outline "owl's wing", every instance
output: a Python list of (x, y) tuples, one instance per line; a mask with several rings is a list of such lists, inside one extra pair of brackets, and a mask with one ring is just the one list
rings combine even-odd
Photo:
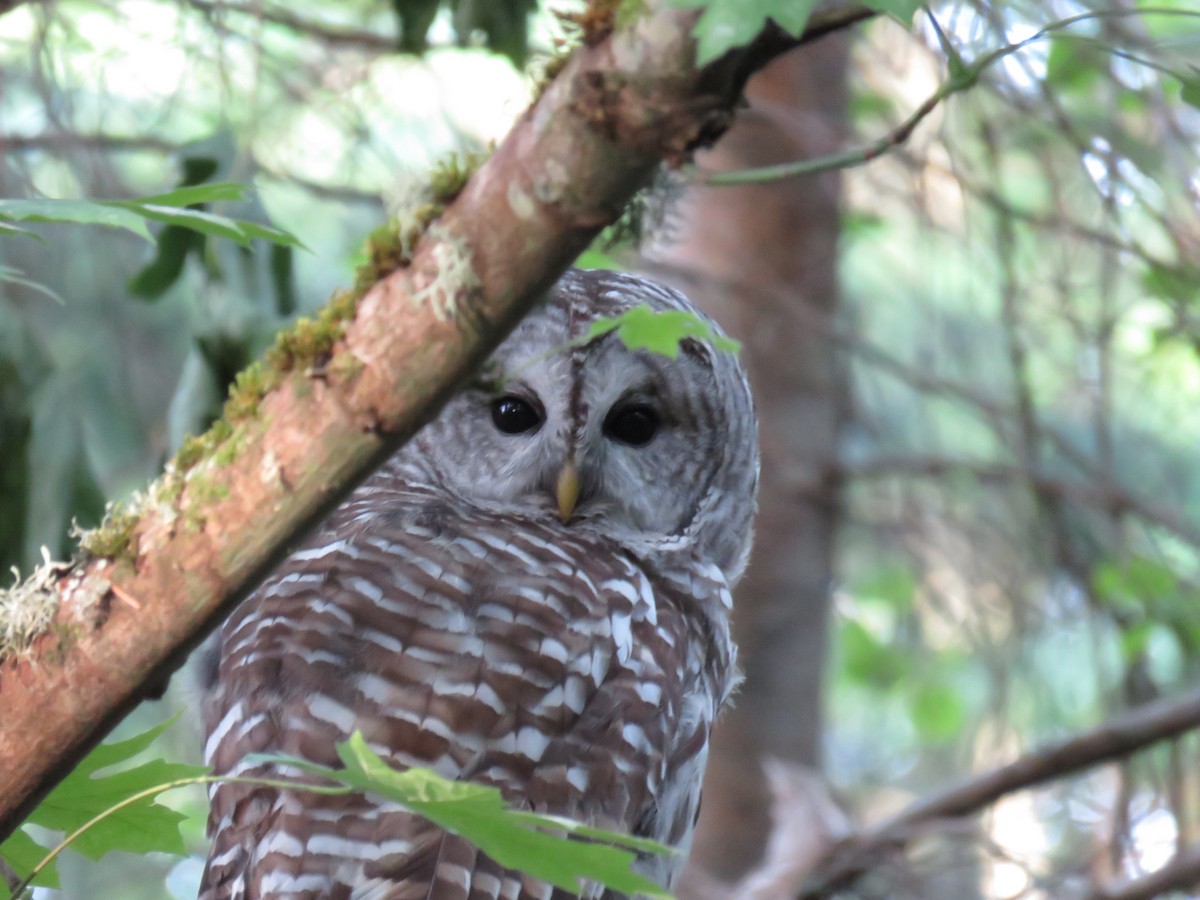
[[(216, 773), (288, 775), (244, 760), (249, 752), (281, 752), (336, 766), (334, 743), (359, 730), (373, 750), (398, 767), (427, 766), (445, 776), (499, 786), (509, 801), (537, 811), (571, 816), (601, 826), (677, 841), (690, 830), (699, 787), (690, 755), (701, 752), (732, 668), (728, 638), (714, 640), (712, 623), (689, 610), (687, 597), (665, 598), (623, 550), (600, 537), (420, 497), (406, 497), (389, 511), (350, 505), (237, 610), (222, 631), (219, 669), (206, 708), (206, 758)], [(544, 886), (502, 869), (468, 843), (395, 806), (359, 796), (333, 797), (223, 783), (212, 788), (209, 832), (215, 837), (200, 896), (205, 900), (241, 896), (484, 897), (549, 896)]]

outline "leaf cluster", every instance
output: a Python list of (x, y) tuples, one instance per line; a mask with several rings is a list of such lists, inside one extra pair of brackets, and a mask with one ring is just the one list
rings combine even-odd
[(666, 897), (661, 887), (629, 868), (640, 854), (669, 854), (675, 851), (655, 842), (589, 826), (561, 817), (514, 810), (506, 805), (498, 788), (445, 779), (426, 769), (395, 770), (370, 749), (361, 734), (357, 732), (336, 748), (344, 768), (336, 769), (285, 755), (258, 756), (257, 761), (295, 768), (330, 781), (392, 800), (419, 814), (448, 831), (463, 836), (501, 865), (519, 870), (568, 891), (579, 892), (587, 882), (600, 883), (623, 894)]
[[(68, 846), (95, 861), (113, 850), (142, 854), (158, 852), (181, 856), (187, 852), (178, 826), (185, 816), (156, 802), (162, 792), (187, 785), (225, 781), (300, 792), (333, 793), (364, 792), (391, 800), (445, 829), (472, 842), (496, 862), (575, 893), (594, 883), (631, 896), (668, 897), (661, 887), (631, 868), (637, 859), (676, 852), (656, 842), (590, 826), (563, 817), (533, 813), (508, 807), (497, 788), (448, 780), (426, 769), (395, 770), (373, 752), (358, 732), (336, 748), (344, 768), (321, 766), (295, 757), (274, 754), (251, 757), (252, 761), (304, 772), (326, 780), (327, 786), (272, 777), (215, 777), (199, 767), (156, 760), (125, 766), (146, 749), (173, 723), (173, 719), (126, 740), (99, 746), (42, 802), (25, 824), (0, 846), (0, 860), (23, 881), (18, 885), (0, 883), (0, 899), (22, 895), (29, 886), (58, 887), (57, 855)], [(28, 825), (68, 835), (50, 850), (25, 830)], [(103, 774), (113, 766), (123, 766), (116, 773)]]
[[(165, 193), (129, 200), (0, 199), (0, 236), (27, 236), (42, 240), (35, 231), (13, 224), (17, 222), (68, 223), (119, 229), (133, 234), (151, 244), (156, 243), (146, 224), (151, 221), (166, 225), (159, 239), (156, 259), (130, 282), (133, 295), (156, 299), (179, 277), (187, 253), (202, 249), (204, 238), (224, 238), (246, 248), (258, 238), (284, 248), (301, 246), (298, 240), (288, 232), (257, 222), (236, 219), (210, 212), (204, 208), (208, 203), (245, 200), (245, 186), (236, 183), (222, 182), (186, 186)], [(8, 281), (35, 288), (61, 301), (50, 289), (29, 280), (20, 272), (10, 267), (0, 267), (0, 281)]]
[[(151, 747), (154, 741), (172, 724), (171, 720), (123, 741), (98, 746), (42, 801), (24, 825), (0, 845), (0, 856), (18, 875), (29, 876), (47, 855), (47, 848), (27, 830), (28, 826), (70, 834), (87, 825), (71, 842), (72, 848), (95, 861), (114, 850), (144, 854), (158, 851), (181, 856), (187, 851), (179, 827), (185, 815), (156, 802), (157, 793), (142, 797), (109, 813), (114, 806), (157, 785), (202, 776), (204, 768), (157, 759), (130, 765), (134, 758)], [(32, 877), (31, 886), (59, 887), (59, 879), (53, 858)], [(11, 888), (0, 882), (0, 898), (9, 897)], [(105, 771), (119, 765), (118, 772)]]

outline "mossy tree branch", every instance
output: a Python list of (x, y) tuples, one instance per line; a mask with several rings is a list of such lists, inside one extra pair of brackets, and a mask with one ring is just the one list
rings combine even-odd
[[(370, 286), (344, 320), (329, 320), (324, 345), (288, 353), (243, 379), (237, 401), (206, 439), (188, 448), (141, 502), (94, 532), (81, 559), (40, 579), (58, 605), (52, 624), (23, 652), (0, 661), (0, 839), (10, 834), (35, 803), (126, 711), (163, 683), (208, 630), (269, 571), (288, 546), (427, 420), (602, 228), (609, 224), (662, 160), (679, 161), (724, 131), (746, 76), (795, 43), (770, 35), (701, 69), (694, 68), (693, 13), (656, 4), (627, 30), (595, 31), (413, 249), (410, 262)], [(827, 34), (830, 24), (817, 19), (810, 34)]]

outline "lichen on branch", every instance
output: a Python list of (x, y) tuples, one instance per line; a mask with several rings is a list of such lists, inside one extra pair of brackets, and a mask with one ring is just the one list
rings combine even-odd
[(14, 582), (10, 588), (0, 589), (0, 661), (26, 653), (37, 637), (47, 630), (59, 608), (60, 600), (55, 584), (58, 576), (69, 565), (51, 560), (48, 549), (43, 548), (41, 563), (23, 580), (15, 567), (12, 571)]

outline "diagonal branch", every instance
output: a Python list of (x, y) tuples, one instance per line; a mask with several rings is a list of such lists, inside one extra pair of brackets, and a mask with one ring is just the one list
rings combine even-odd
[[(1116, 481), (1098, 483), (1058, 476), (1037, 466), (999, 461), (971, 460), (936, 457), (893, 456), (829, 465), (823, 471), (823, 478), (940, 478), (958, 473), (968, 475), (982, 482), (1028, 482), (1037, 493), (1049, 498), (1097, 508), (1114, 515), (1131, 514), (1200, 548), (1200, 531), (1179, 512), (1167, 504), (1159, 504), (1142, 493), (1136, 492)], [(802, 492), (820, 489), (821, 483), (799, 483), (796, 488)]]
[[(972, 815), (1009, 794), (1080, 772), (1097, 765), (1122, 759), (1157, 742), (1174, 738), (1200, 727), (1200, 690), (1179, 697), (1150, 704), (1118, 716), (1089, 732), (1037, 749), (1006, 765), (981, 774), (918, 801), (891, 818), (834, 846), (823, 863), (818, 864), (802, 897), (807, 900), (830, 897), (878, 864), (884, 855), (901, 849), (920, 832), (920, 826), (938, 820)], [(1130, 897), (1152, 896), (1131, 892)], [(1194, 858), (1187, 865), (1196, 866)], [(1113, 897), (1128, 896), (1118, 892)]]
[(1192, 844), (1179, 851), (1173, 859), (1160, 868), (1148, 874), (1111, 883), (1097, 889), (1089, 895), (1088, 900), (1150, 900), (1177, 891), (1189, 891), (1200, 887), (1200, 845)]
[(295, 14), (282, 7), (258, 3), (238, 3), (225, 0), (186, 0), (186, 4), (207, 16), (240, 15), (276, 24), (329, 46), (349, 46), (376, 53), (393, 53), (398, 51), (398, 38), (365, 29), (330, 25)]
[(33, 805), (124, 713), (165, 680), (209, 629), (267, 573), (289, 545), (427, 420), (647, 179), (662, 159), (679, 160), (724, 131), (746, 76), (795, 42), (756, 45), (696, 70), (690, 33), (697, 14), (655, 4), (634, 24), (580, 49), (413, 250), (409, 263), (371, 286), (331, 334), (337, 339), (301, 364), (285, 365), (209, 437), (205, 452), (168, 470), (133, 513), (109, 521), (87, 555), (71, 565), (40, 570), (34, 593), (57, 609), (52, 623), (25, 652), (0, 661), (0, 840), (11, 832)]

